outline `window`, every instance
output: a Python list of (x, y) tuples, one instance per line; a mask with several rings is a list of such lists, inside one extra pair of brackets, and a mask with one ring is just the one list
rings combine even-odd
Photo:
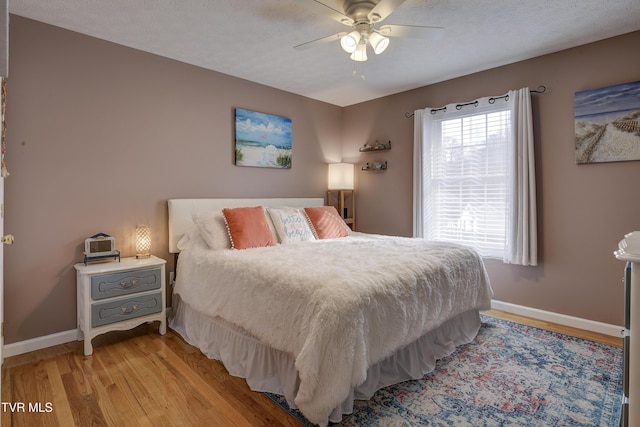
[(465, 104), (450, 104), (442, 108), (415, 110), (414, 117), (413, 208), (413, 236), (430, 239), (455, 242), (474, 247), (483, 257), (500, 258), (507, 263), (522, 265), (538, 265), (535, 159), (533, 141), (533, 127), (530, 88), (523, 88), (498, 97), (484, 98)]
[(537, 224), (534, 144), (530, 92), (528, 88), (510, 91), (504, 96), (484, 98), (465, 104), (450, 104), (442, 108), (416, 110), (414, 116), (414, 236), (435, 240), (456, 242), (474, 247), (482, 256), (500, 258), (505, 262), (520, 265), (537, 265)]
[(508, 156), (511, 137), (511, 111), (502, 104), (501, 108), (493, 107), (480, 112), (477, 108), (465, 114), (455, 114), (432, 120), (430, 148), (424, 159), (430, 165), (425, 165), (424, 188), (429, 195), (425, 200), (425, 230), (427, 239), (455, 242), (475, 247), (482, 256), (503, 258), (506, 239), (506, 221), (509, 204), (509, 177)]

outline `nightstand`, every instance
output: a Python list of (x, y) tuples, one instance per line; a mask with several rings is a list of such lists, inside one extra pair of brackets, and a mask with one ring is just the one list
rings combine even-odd
[[(355, 231), (355, 190), (327, 190), (327, 205), (331, 205), (335, 206), (340, 216), (344, 219), (346, 224), (350, 227), (352, 231)], [(337, 196), (337, 204), (334, 203), (335, 196)], [(344, 203), (346, 198), (348, 203)]]
[(111, 262), (86, 265), (79, 263), (74, 266), (77, 271), (77, 306), (78, 340), (84, 340), (84, 355), (91, 355), (93, 351), (91, 340), (97, 336), (113, 330), (127, 330), (146, 322), (160, 321), (159, 333), (163, 336), (166, 332), (166, 313), (165, 260), (152, 256), (150, 258), (138, 259), (134, 257), (122, 258), (120, 262)]

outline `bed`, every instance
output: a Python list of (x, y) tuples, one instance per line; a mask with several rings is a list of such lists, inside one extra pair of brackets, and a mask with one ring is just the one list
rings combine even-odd
[[(472, 341), (480, 327), (479, 311), (489, 309), (492, 292), (482, 259), (470, 248), (418, 239), (356, 233), (337, 223), (323, 199), (315, 198), (281, 199), (169, 199), (169, 250), (178, 255), (170, 327), (212, 359), (220, 360), (232, 376), (244, 377), (252, 390), (283, 395), (291, 407), (299, 409), (308, 420), (321, 426), (340, 421), (343, 414), (351, 413), (355, 399), (370, 399), (377, 389), (403, 381), (420, 378), (434, 368), (436, 360), (449, 354), (459, 345)], [(274, 240), (265, 247), (240, 247), (241, 234), (253, 229), (247, 221), (260, 222), (262, 227), (256, 234), (265, 234), (261, 213)], [(252, 212), (237, 225), (235, 214)], [(332, 232), (327, 224), (338, 228), (339, 238)]]

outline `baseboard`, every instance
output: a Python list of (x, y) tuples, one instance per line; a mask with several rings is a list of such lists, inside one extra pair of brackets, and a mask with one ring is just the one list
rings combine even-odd
[[(492, 300), (492, 308), (498, 310), (572, 327), (604, 334), (620, 338), (623, 327), (570, 316), (500, 301)], [(57, 345), (75, 341), (78, 336), (78, 330), (71, 330), (31, 339), (19, 342), (8, 344), (3, 347), (3, 357), (6, 358)]]
[(74, 329), (49, 335), (9, 344), (3, 346), (3, 358), (5, 358), (22, 354), (70, 342), (77, 340), (78, 334), (78, 329)]
[(621, 332), (624, 328), (623, 327), (571, 316), (542, 310), (534, 308), (493, 300), (492, 301), (492, 309), (500, 310), (506, 312), (528, 317), (540, 320), (580, 329), (600, 333), (611, 336), (618, 337), (622, 337)]

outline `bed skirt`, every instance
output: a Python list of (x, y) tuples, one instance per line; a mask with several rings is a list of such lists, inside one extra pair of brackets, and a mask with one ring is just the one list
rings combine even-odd
[[(212, 318), (193, 309), (174, 294), (172, 312), (169, 325), (184, 338), (186, 342), (198, 348), (209, 358), (221, 361), (231, 375), (244, 378), (251, 389), (260, 392), (268, 392), (284, 396), (289, 406), (295, 409), (294, 399), (298, 390), (299, 380), (295, 367), (293, 355), (268, 347), (242, 329), (219, 318)], [(475, 338), (481, 324), (478, 310), (471, 310), (445, 322), (438, 328), (427, 333), (412, 343), (398, 350), (395, 354), (368, 368), (366, 381), (352, 389), (348, 398), (332, 411), (328, 420), (332, 422), (340, 422), (343, 414), (353, 413), (353, 400), (369, 400), (378, 389), (404, 381), (421, 378), (434, 369), (436, 360), (451, 354), (456, 346), (470, 342)]]

